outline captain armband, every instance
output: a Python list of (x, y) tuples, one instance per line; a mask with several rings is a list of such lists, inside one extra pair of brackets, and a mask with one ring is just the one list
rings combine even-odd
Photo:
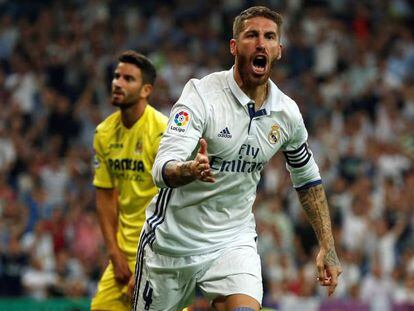
[(305, 141), (300, 147), (295, 150), (287, 151), (283, 151), (283, 153), (286, 159), (288, 165), (294, 168), (299, 168), (304, 166), (308, 163), (312, 156), (312, 154), (308, 147), (307, 143)]

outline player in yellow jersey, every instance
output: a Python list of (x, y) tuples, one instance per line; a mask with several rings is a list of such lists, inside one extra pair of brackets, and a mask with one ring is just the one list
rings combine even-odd
[(126, 51), (120, 55), (112, 83), (112, 104), (120, 109), (97, 126), (94, 138), (94, 148), (95, 156), (94, 160), (95, 172), (93, 183), (96, 188), (96, 201), (98, 216), (110, 259), (98, 285), (97, 292), (91, 303), (91, 310), (130, 310), (131, 306), (129, 296), (128, 282), (133, 279), (133, 274), (135, 266), (137, 246), (141, 229), (145, 220), (145, 208), (157, 191), (152, 179), (151, 170), (161, 137), (166, 128), (167, 118), (148, 104), (148, 98), (152, 91), (156, 75), (156, 70), (150, 61), (144, 56), (133, 51)]

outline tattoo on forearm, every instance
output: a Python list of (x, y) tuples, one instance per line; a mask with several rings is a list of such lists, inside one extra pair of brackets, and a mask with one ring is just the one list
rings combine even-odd
[(167, 180), (168, 184), (172, 187), (177, 187), (185, 185), (195, 180), (196, 179), (192, 172), (192, 161), (183, 162), (171, 161), (166, 164), (165, 171), (165, 176), (164, 176)]
[(327, 249), (327, 253), (324, 259), (325, 264), (329, 265), (340, 266), (339, 260), (335, 251), (330, 218), (329, 211), (324, 189), (322, 185), (318, 185), (302, 190), (298, 191), (299, 199), (310, 222), (314, 230), (320, 245)]

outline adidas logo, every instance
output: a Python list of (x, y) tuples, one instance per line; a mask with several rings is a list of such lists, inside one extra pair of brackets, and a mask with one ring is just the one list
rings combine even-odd
[(232, 138), (232, 135), (231, 135), (229, 130), (227, 126), (225, 129), (221, 130), (219, 134), (218, 133), (218, 137), (228, 138)]

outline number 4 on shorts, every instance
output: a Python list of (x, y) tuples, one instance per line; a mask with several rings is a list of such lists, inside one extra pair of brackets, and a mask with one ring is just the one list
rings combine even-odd
[(152, 297), (153, 290), (150, 286), (149, 281), (147, 281), (145, 287), (143, 294), (143, 298), (145, 302), (145, 310), (149, 310), (151, 303), (153, 302)]

